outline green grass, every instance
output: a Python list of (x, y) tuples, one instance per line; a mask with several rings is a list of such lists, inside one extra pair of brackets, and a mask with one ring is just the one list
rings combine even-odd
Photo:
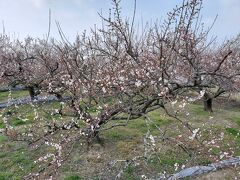
[(234, 128), (226, 128), (226, 131), (230, 134), (238, 138), (240, 138), (240, 131)]
[[(234, 155), (240, 155), (240, 138), (239, 134), (240, 120), (240, 112), (229, 109), (215, 109), (213, 114), (203, 111), (203, 106), (200, 104), (190, 104), (188, 107), (190, 114), (187, 119), (194, 128), (201, 128), (202, 135), (200, 140), (210, 141), (214, 137), (219, 137), (220, 132), (225, 132), (225, 137), (219, 142), (219, 148), (213, 146), (210, 152), (204, 150), (204, 153), (195, 153), (201, 150), (202, 146), (198, 147), (194, 143), (189, 140), (187, 132), (179, 122), (167, 116), (160, 110), (152, 111), (148, 115), (153, 122), (149, 122), (150, 132), (154, 137), (158, 137), (160, 133), (156, 126), (158, 126), (161, 130), (166, 132), (166, 137), (176, 138), (180, 131), (179, 127), (185, 130), (186, 136), (184, 137), (187, 142), (186, 146), (193, 155), (190, 159), (188, 154), (179, 147), (176, 142), (162, 141), (160, 140), (156, 142), (156, 152), (148, 159), (144, 160), (137, 166), (130, 165), (125, 170), (121, 178), (130, 180), (141, 179), (141, 174), (156, 175), (164, 171), (168, 173), (175, 173), (174, 166), (176, 164), (189, 166), (198, 165), (205, 165), (215, 161), (209, 157), (210, 154), (215, 157), (219, 156), (220, 152), (227, 152), (231, 146), (235, 152)], [(129, 122), (127, 127), (118, 127), (99, 133), (104, 143), (98, 143), (94, 141), (90, 148), (80, 145), (86, 142), (81, 140), (77, 142), (72, 151), (71, 155), (60, 170), (60, 177), (65, 180), (92, 179), (101, 179), (101, 173), (106, 172), (108, 176), (103, 175), (103, 179), (114, 179), (120, 169), (124, 167), (125, 163), (117, 163), (116, 166), (109, 170), (111, 161), (119, 159), (126, 159), (130, 160), (134, 157), (143, 155), (145, 146), (143, 144), (144, 138), (149, 129), (143, 117)], [(35, 151), (31, 150), (27, 144), (22, 142), (15, 142), (0, 133), (0, 179), (21, 179), (30, 172), (36, 172), (40, 168), (33, 162), (49, 151), (54, 152), (54, 149), (48, 148), (44, 146)], [(51, 115), (51, 112), (60, 107), (58, 102), (41, 104), (34, 108), (30, 105), (23, 105), (18, 108), (14, 107), (10, 107), (0, 111), (0, 128), (4, 128), (5, 126), (2, 120), (3, 117), (7, 117), (11, 125), (19, 131), (23, 132), (28, 131), (31, 125), (42, 125), (47, 122), (53, 122), (61, 123), (65, 121), (69, 121), (69, 117), (61, 117), (58, 115)], [(125, 123), (125, 121), (114, 121), (105, 125), (105, 128), (109, 127), (115, 123)], [(36, 107), (40, 118), (35, 120), (34, 110)], [(14, 96), (19, 97), (23, 96), (25, 92), (20, 92)], [(92, 108), (88, 110), (92, 114), (96, 113), (96, 109)], [(180, 116), (184, 121), (186, 117), (183, 112)], [(0, 99), (4, 97), (6, 98), (6, 94), (0, 93)], [(55, 137), (60, 139), (62, 138), (59, 134)], [(36, 131), (44, 131), (37, 127)], [(210, 120), (209, 116), (214, 116)], [(203, 122), (207, 125), (202, 126)], [(76, 131), (72, 133), (80, 133)]]
[(23, 90), (21, 91), (12, 91), (11, 93), (11, 97), (9, 93), (10, 92), (1, 92), (0, 95), (0, 102), (4, 102), (8, 101), (9, 97), (13, 98), (14, 99), (24, 97), (29, 96), (28, 91)]
[[(173, 120), (168, 117), (164, 117), (162, 112), (159, 110), (155, 110), (157, 111), (153, 111), (148, 114), (150, 119), (153, 121), (149, 122), (149, 126), (152, 134), (155, 135), (159, 134), (158, 126), (159, 127), (161, 127), (171, 125), (173, 122)], [(144, 134), (148, 131), (148, 127), (145, 120), (143, 118), (139, 118), (139, 119), (134, 120), (130, 122), (129, 123), (127, 127), (130, 129), (137, 130), (140, 134)]]
[[(35, 167), (36, 166), (32, 159), (34, 155), (25, 148), (28, 148), (24, 145), (12, 142), (6, 142), (2, 148), (0, 149), (4, 151), (5, 152), (0, 152), (0, 160), (1, 164), (0, 169), (0, 177), (4, 179), (4, 178), (9, 179), (7, 178), (14, 179), (22, 179), (22, 177), (26, 175), (32, 171)], [(11, 152), (7, 152), (7, 150), (9, 151)]]
[(233, 122), (234, 120), (239, 127), (240, 125), (240, 117), (236, 117), (232, 118)]
[(103, 134), (103, 136), (107, 139), (114, 141), (119, 141), (129, 139), (133, 139), (140, 136), (140, 134), (138, 130), (137, 129), (133, 129), (122, 127), (118, 127), (113, 129), (112, 129), (108, 131), (105, 131)]
[(207, 116), (209, 116), (209, 112), (205, 111), (204, 112), (203, 105), (193, 104), (190, 106), (190, 113), (191, 111), (194, 115), (206, 117)]
[(14, 178), (14, 174), (12, 173), (4, 172), (0, 172), (0, 180), (10, 180), (14, 179), (13, 176)]
[(212, 154), (215, 155), (216, 155), (220, 154), (221, 150), (219, 148), (215, 147), (213, 147), (211, 151)]
[(3, 121), (0, 121), (0, 129), (6, 128), (5, 127), (5, 123), (4, 125)]
[(3, 109), (5, 110), (0, 110), (0, 112), (2, 116), (0, 116), (0, 128), (5, 128), (5, 124), (3, 122), (3, 118), (6, 117), (7, 117), (9, 123), (13, 126), (23, 126), (27, 125), (32, 124), (35, 122), (35, 118), (36, 116), (35, 111), (37, 111), (38, 117), (39, 117), (45, 121), (51, 122), (54, 120), (62, 120), (61, 116), (59, 115), (52, 115), (51, 113), (55, 111), (56, 108), (57, 110), (60, 106), (59, 102), (53, 102), (51, 103), (41, 104), (35, 107), (32, 107), (34, 106), (28, 104), (24, 105), (22, 105), (19, 107), (14, 107), (14, 106)]
[(3, 135), (0, 134), (0, 143), (2, 143), (6, 141), (7, 141), (7, 137)]
[[(190, 159), (189, 158), (187, 154), (183, 152), (175, 151), (171, 149), (170, 149), (165, 152), (160, 154), (153, 155), (147, 162), (149, 166), (157, 172), (161, 172), (165, 171), (171, 173), (175, 172), (174, 171), (174, 166), (176, 163), (181, 167), (182, 164), (186, 163), (186, 160)], [(178, 155), (181, 154), (181, 156)]]
[(12, 124), (14, 126), (26, 125), (32, 123), (32, 120), (26, 119), (28, 118), (24, 119), (17, 117), (18, 118), (13, 118), (12, 121), (11, 125)]
[(122, 179), (129, 180), (140, 180), (140, 177), (137, 177), (135, 173), (135, 167), (131, 165), (129, 165), (125, 170), (122, 176)]

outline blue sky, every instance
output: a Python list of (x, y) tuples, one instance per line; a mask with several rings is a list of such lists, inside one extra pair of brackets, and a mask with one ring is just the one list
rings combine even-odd
[[(100, 24), (100, 19), (97, 13), (103, 11), (106, 15), (111, 5), (111, 0), (0, 0), (0, 21), (3, 21), (5, 26), (5, 32), (13, 37), (23, 38), (29, 35), (35, 37), (42, 37), (47, 34), (48, 28), (48, 12), (50, 7), (52, 14), (52, 20), (51, 35), (58, 38), (59, 37), (55, 23), (55, 20), (59, 21), (64, 32), (69, 39), (73, 39), (77, 33), (81, 33), (83, 30), (88, 29), (87, 30), (95, 24)], [(204, 0), (203, 5), (202, 16), (206, 26), (210, 26), (217, 14), (218, 16), (217, 22), (212, 30), (211, 35), (218, 36), (219, 40), (222, 40), (226, 37), (232, 37), (240, 32), (240, 0)], [(137, 21), (141, 22), (141, 18), (145, 21), (152, 21), (164, 19), (166, 17), (166, 13), (172, 9), (176, 4), (180, 4), (182, 0), (137, 0)], [(133, 8), (133, 0), (122, 0), (122, 11), (125, 16), (131, 16)]]

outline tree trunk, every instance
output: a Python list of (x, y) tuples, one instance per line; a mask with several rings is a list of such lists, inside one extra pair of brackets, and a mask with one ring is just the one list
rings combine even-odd
[(213, 98), (207, 93), (205, 93), (204, 96), (204, 111), (211, 112), (213, 112), (212, 108), (212, 104)]
[(61, 94), (57, 93), (55, 93), (55, 97), (56, 96), (58, 100), (63, 100), (63, 98)]
[(34, 99), (36, 95), (35, 92), (34, 87), (31, 86), (27, 88), (30, 96), (32, 100)]

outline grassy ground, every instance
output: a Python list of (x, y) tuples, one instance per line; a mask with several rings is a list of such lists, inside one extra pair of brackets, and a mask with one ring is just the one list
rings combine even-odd
[(0, 102), (6, 102), (9, 98), (10, 97), (15, 99), (16, 98), (25, 97), (29, 95), (28, 91), (27, 91), (21, 90), (23, 91), (12, 91), (10, 95), (10, 92), (1, 92), (0, 95)]
[[(123, 170), (121, 179), (141, 179), (145, 176), (149, 178), (158, 177), (163, 173), (171, 174), (177, 172), (185, 167), (190, 167), (194, 165), (203, 165), (233, 156), (240, 156), (240, 137), (239, 133), (240, 127), (240, 106), (238, 101), (233, 101), (219, 100), (214, 102), (214, 113), (210, 114), (204, 111), (201, 102), (188, 105), (186, 112), (182, 111), (179, 116), (182, 120), (187, 121), (196, 129), (199, 128), (198, 135), (200, 143), (190, 139), (191, 135), (178, 121), (167, 116), (163, 111), (159, 110), (150, 113), (149, 116), (152, 121), (148, 123), (142, 118), (129, 122), (128, 127), (119, 127), (106, 131), (101, 132), (100, 136), (102, 140), (101, 142), (93, 142), (89, 148), (82, 145), (83, 141), (79, 141), (74, 144), (70, 156), (61, 167), (57, 179), (71, 180), (84, 179), (114, 179), (119, 172)], [(11, 179), (20, 179), (31, 172), (36, 172), (39, 168), (39, 164), (33, 162), (38, 158), (47, 151), (52, 150), (44, 146), (33, 151), (25, 142), (16, 142), (0, 133), (0, 180)], [(12, 107), (1, 111), (0, 124), (0, 128), (4, 129), (3, 117), (8, 117), (9, 123), (19, 132), (24, 132), (34, 125), (41, 123), (45, 123), (54, 121), (60, 123), (70, 120), (67, 117), (63, 118), (51, 115), (50, 111), (53, 111), (59, 107), (59, 103), (55, 102), (50, 104), (43, 104), (37, 107), (30, 105), (26, 105), (18, 107)], [(155, 140), (154, 147), (151, 143), (151, 139), (144, 138), (150, 127), (150, 133)], [(130, 163), (132, 158), (146, 154), (148, 158), (136, 160), (135, 163)], [(162, 130), (165, 134), (165, 137), (174, 138), (175, 142), (167, 139), (162, 140), (160, 135)], [(240, 177), (236, 170), (231, 170), (231, 175)], [(24, 96), (26, 92), (21, 92), (14, 97)], [(1, 94), (0, 98), (7, 97), (6, 94)], [(36, 131), (44, 131), (40, 128), (36, 128)], [(148, 145), (144, 143), (144, 139), (148, 141)], [(36, 111), (39, 115), (36, 119)], [(182, 146), (179, 142), (184, 142)], [(128, 166), (125, 166), (127, 162)]]

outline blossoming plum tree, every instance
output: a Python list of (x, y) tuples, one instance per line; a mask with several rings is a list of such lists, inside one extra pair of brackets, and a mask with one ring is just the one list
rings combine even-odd
[[(104, 25), (100, 28), (93, 28), (90, 34), (85, 33), (76, 37), (75, 41), (71, 43), (66, 40), (60, 27), (58, 26), (62, 41), (50, 41), (28, 38), (24, 42), (16, 41), (11, 42), (7, 39), (0, 39), (1, 47), (0, 51), (1, 79), (9, 85), (21, 84), (28, 88), (33, 99), (36, 94), (36, 90), (47, 93), (54, 94), (61, 99), (64, 93), (68, 96), (66, 103), (71, 112), (71, 119), (67, 124), (59, 125), (55, 123), (48, 124), (45, 134), (41, 136), (27, 135), (27, 139), (33, 144), (43, 141), (45, 145), (55, 147), (56, 153), (52, 153), (40, 158), (35, 162), (44, 162), (49, 158), (53, 158), (52, 165), (57, 169), (63, 162), (63, 149), (69, 147), (68, 144), (78, 140), (82, 137), (86, 137), (89, 144), (94, 138), (99, 138), (99, 132), (119, 126), (126, 126), (129, 122), (142, 117), (149, 122), (149, 112), (162, 108), (168, 115), (180, 121), (190, 135), (190, 140), (198, 140), (197, 134), (201, 130), (192, 128), (187, 121), (182, 121), (177, 115), (177, 108), (171, 113), (168, 107), (180, 101), (178, 109), (183, 109), (188, 102), (204, 97), (206, 111), (212, 111), (212, 98), (217, 97), (222, 93), (239, 89), (239, 37), (222, 44), (219, 48), (213, 48), (213, 41), (209, 41), (208, 37), (209, 29), (205, 30), (200, 19), (200, 14), (202, 6), (202, 0), (189, 0), (183, 1), (181, 6), (177, 7), (170, 12), (163, 24), (156, 23), (152, 26), (147, 25), (139, 34), (134, 23), (135, 15), (132, 20), (123, 20), (120, 9), (120, 1), (112, 0), (114, 7), (108, 18), (101, 16)], [(78, 133), (64, 133), (58, 143), (53, 140), (56, 133), (64, 131), (70, 132), (76, 128)], [(149, 132), (146, 136), (154, 146), (155, 144), (154, 138)], [(187, 97), (194, 91), (199, 93), (195, 99)], [(210, 95), (209, 90), (218, 87), (214, 95)], [(59, 115), (66, 115), (59, 109)], [(180, 146), (186, 151), (186, 147)]]

